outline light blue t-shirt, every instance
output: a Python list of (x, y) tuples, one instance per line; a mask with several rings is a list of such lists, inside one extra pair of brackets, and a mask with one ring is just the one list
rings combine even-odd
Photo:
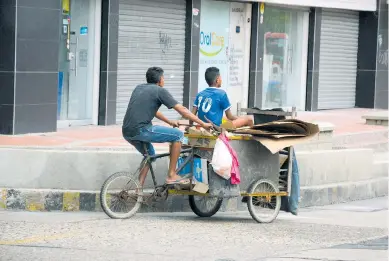
[(211, 121), (216, 125), (219, 126), (221, 125), (224, 112), (231, 107), (231, 105), (227, 95), (225, 91), (219, 88), (213, 87), (209, 87), (197, 94), (194, 104), (194, 106), (198, 108), (198, 116), (203, 122), (208, 122), (205, 117)]

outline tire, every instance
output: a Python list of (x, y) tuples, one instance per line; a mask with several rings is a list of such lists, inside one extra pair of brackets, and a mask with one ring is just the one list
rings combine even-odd
[[(109, 217), (117, 219), (122, 219), (129, 218), (136, 214), (140, 207), (142, 203), (142, 191), (141, 187), (139, 183), (130, 173), (126, 172), (117, 172), (109, 177), (104, 183), (101, 189), (100, 194), (100, 200), (101, 206), (103, 210)], [(119, 189), (120, 188), (113, 190), (117, 193), (109, 193), (108, 190), (112, 182), (120, 178), (125, 178), (129, 181), (126, 183), (122, 181), (123, 186), (128, 186), (130, 183), (136, 187), (132, 189), (127, 188)], [(114, 207), (120, 202), (127, 206), (127, 204), (132, 198), (134, 202), (134, 206), (128, 209), (126, 208), (124, 212), (116, 212), (117, 207)], [(113, 196), (118, 197), (117, 201), (112, 199)], [(130, 195), (129, 191), (130, 191), (135, 195)]]
[[(281, 205), (281, 196), (272, 196), (270, 202), (265, 202), (265, 197), (252, 196), (248, 196), (248, 202), (247, 200), (248, 208), (249, 212), (253, 219), (259, 223), (270, 223), (274, 221), (278, 215)], [(253, 182), (249, 187), (248, 192), (249, 194), (261, 192), (269, 192), (278, 193), (279, 191), (278, 187), (271, 181), (267, 179), (262, 179), (262, 178)], [(259, 214), (256, 208), (260, 206), (262, 202), (264, 206), (269, 206), (271, 213), (267, 217)]]
[[(189, 203), (190, 207), (195, 214), (200, 217), (210, 217), (216, 214), (220, 208), (222, 204), (223, 200), (223, 198), (210, 197), (204, 196), (199, 196), (189, 195)], [(208, 202), (211, 202), (211, 204), (212, 204), (208, 210), (201, 206), (198, 202), (200, 202), (195, 198), (200, 198), (205, 201), (206, 206)], [(210, 201), (215, 199), (214, 203)]]

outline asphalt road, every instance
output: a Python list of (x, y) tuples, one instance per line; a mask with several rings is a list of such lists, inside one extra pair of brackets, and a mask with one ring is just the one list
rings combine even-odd
[(73, 260), (91, 260), (95, 261), (106, 260), (146, 260), (169, 261), (182, 260), (227, 261), (265, 260), (269, 261), (324, 260), (367, 260), (376, 261), (387, 260), (388, 238), (387, 224), (388, 220), (388, 198), (380, 198), (371, 200), (321, 207), (302, 209), (298, 218), (286, 213), (281, 213), (276, 221), (270, 224), (256, 224), (247, 213), (219, 214), (209, 219), (196, 218), (193, 213), (167, 214), (143, 214), (127, 220), (110, 220), (102, 213), (39, 213), (17, 212), (0, 212), (0, 261), (48, 260), (52, 261)]

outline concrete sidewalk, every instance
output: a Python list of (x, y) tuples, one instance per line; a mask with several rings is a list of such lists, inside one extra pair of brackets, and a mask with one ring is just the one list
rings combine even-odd
[[(27, 148), (32, 148), (36, 147), (45, 148), (68, 148), (77, 149), (81, 148), (85, 149), (102, 148), (133, 149), (122, 137), (121, 130), (121, 126), (94, 126), (74, 127), (63, 129), (59, 129), (56, 133), (33, 134), (10, 136), (0, 135), (0, 147)], [(333, 124), (334, 128), (333, 133), (335, 137), (340, 137), (350, 135), (360, 134), (383, 133), (387, 132), (388, 127), (382, 126), (376, 126), (366, 125), (362, 116), (372, 111), (368, 109), (347, 109), (343, 110), (333, 110), (314, 112), (298, 112), (298, 119), (310, 122), (321, 122)], [(156, 144), (156, 147), (166, 147), (166, 144)]]

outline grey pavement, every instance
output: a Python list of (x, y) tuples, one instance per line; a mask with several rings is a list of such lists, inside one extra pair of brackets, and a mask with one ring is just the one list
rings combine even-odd
[(222, 261), (269, 261), (326, 260), (330, 261), (367, 260), (378, 261), (387, 260), (388, 240), (388, 197), (335, 205), (302, 209), (298, 217), (281, 212), (276, 221), (270, 224), (259, 224), (253, 221), (247, 212), (222, 213), (208, 219), (201, 219), (190, 213), (158, 213), (140, 214), (128, 220), (113, 220), (106, 217), (103, 213), (81, 212), (76, 213), (0, 212), (0, 261), (49, 260), (155, 260), (162, 261), (189, 260)]

